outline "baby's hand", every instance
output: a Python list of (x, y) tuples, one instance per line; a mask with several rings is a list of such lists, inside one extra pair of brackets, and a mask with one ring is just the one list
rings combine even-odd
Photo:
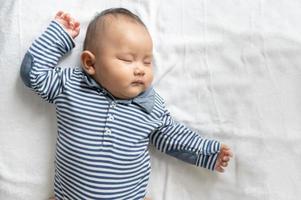
[(215, 166), (215, 170), (219, 172), (224, 172), (224, 168), (228, 166), (228, 162), (229, 162), (231, 157), (233, 157), (233, 154), (231, 150), (227, 145), (223, 144), (221, 144), (221, 147), (220, 152), (218, 156), (217, 161)]
[(80, 23), (78, 21), (71, 17), (72, 16), (68, 13), (62, 12), (64, 11), (60, 11), (56, 14), (55, 19), (55, 20), (61, 24), (72, 38), (74, 39), (79, 34), (80, 30)]

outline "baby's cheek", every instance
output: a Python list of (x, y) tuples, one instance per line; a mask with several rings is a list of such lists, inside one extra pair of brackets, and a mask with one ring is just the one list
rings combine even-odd
[(149, 74), (149, 77), (148, 80), (150, 86), (152, 82), (154, 77), (153, 76), (152, 70)]
[(150, 80), (149, 78), (145, 86), (147, 88), (149, 88), (151, 86), (152, 82), (152, 77)]

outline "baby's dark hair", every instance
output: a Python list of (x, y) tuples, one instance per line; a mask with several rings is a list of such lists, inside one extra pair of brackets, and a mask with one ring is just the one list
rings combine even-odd
[(105, 16), (112, 15), (116, 17), (120, 16), (124, 16), (143, 26), (147, 29), (146, 25), (143, 22), (137, 15), (128, 10), (124, 8), (111, 8), (109, 9), (103, 10), (103, 11), (95, 16), (90, 22), (87, 29), (86, 35), (83, 46), (83, 50), (90, 50), (91, 46), (92, 45), (93, 45), (94, 38), (96, 37), (97, 27), (98, 24)]

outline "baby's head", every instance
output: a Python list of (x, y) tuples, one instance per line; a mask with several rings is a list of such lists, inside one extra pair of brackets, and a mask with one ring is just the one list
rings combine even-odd
[(122, 8), (118, 8), (114, 9), (109, 9), (102, 12), (91, 21), (88, 27), (84, 44), (84, 49), (81, 56), (82, 64), (84, 71), (91, 76), (103, 87), (107, 90), (115, 97), (119, 99), (130, 99), (137, 96), (148, 88), (151, 84), (153, 79), (152, 62), (152, 39), (146, 27), (139, 17), (127, 10)]

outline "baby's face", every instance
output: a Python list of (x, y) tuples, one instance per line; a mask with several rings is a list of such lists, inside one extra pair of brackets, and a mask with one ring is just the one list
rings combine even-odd
[(122, 19), (112, 19), (112, 23), (108, 24), (101, 35), (101, 38), (98, 40), (99, 44), (97, 52), (95, 56), (96, 60), (94, 65), (95, 71), (94, 79), (106, 89), (115, 97), (121, 99), (130, 99), (137, 96), (151, 85), (153, 79), (152, 58), (152, 40), (147, 30), (142, 25)]

